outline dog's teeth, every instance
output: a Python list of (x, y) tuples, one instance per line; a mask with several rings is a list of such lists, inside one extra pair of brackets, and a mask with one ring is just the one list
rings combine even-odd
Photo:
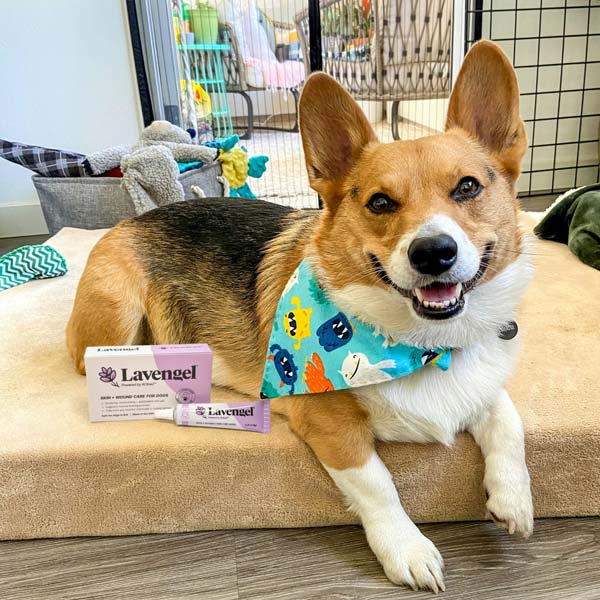
[(415, 288), (414, 293), (420, 303), (423, 303), (423, 298), (420, 288)]
[(456, 286), (456, 297), (459, 298), (461, 294), (462, 290), (462, 283), (459, 282)]
[(434, 304), (427, 301), (423, 301), (422, 303), (425, 308), (426, 306), (426, 308), (430, 307), (430, 304)]
[(455, 296), (450, 302), (451, 305), (455, 305), (457, 301), (457, 299)]
[(445, 307), (449, 307), (450, 305), (450, 301), (447, 300), (443, 302), (444, 306)]

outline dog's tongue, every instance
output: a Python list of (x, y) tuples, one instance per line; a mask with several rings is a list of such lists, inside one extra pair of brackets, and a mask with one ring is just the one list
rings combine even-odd
[(456, 297), (457, 289), (457, 284), (449, 285), (445, 285), (440, 283), (436, 283), (424, 288), (419, 288), (424, 301), (433, 302), (439, 302), (450, 301)]

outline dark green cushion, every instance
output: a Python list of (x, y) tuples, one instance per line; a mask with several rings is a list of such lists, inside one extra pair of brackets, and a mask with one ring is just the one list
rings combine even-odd
[(600, 271), (600, 183), (581, 188), (567, 195), (555, 206), (551, 209), (534, 229), (535, 234), (540, 238), (568, 244), (571, 251), (584, 263)]

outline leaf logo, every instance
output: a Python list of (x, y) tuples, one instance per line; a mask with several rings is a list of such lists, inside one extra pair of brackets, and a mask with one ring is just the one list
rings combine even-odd
[(117, 374), (115, 370), (110, 367), (102, 367), (99, 373), (99, 379), (105, 383), (109, 383), (115, 387), (119, 387), (118, 383), (115, 380)]

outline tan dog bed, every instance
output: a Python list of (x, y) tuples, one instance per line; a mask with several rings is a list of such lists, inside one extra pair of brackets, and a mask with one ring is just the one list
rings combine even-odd
[[(75, 372), (65, 350), (64, 331), (78, 280), (90, 250), (104, 232), (64, 229), (49, 242), (68, 259), (69, 274), (55, 279), (35, 281), (0, 293), (0, 416), (2, 427), (0, 450), (0, 538), (130, 534), (223, 528), (320, 526), (355, 522), (342, 503), (340, 495), (309, 449), (291, 433), (285, 421), (275, 417), (271, 434), (177, 427), (165, 422), (88, 423), (85, 380)], [(508, 387), (525, 423), (527, 456), (532, 478), (536, 517), (600, 514), (600, 385), (599, 380), (600, 274), (579, 262), (564, 245), (541, 241), (535, 246), (537, 271), (519, 319), (523, 348), (519, 368)], [(452, 449), (437, 445), (380, 444), (379, 451), (394, 477), (407, 512), (417, 521), (471, 520), (484, 518), (483, 465), (478, 448), (468, 435), (461, 435)], [(233, 393), (215, 389), (214, 401), (237, 401)]]

